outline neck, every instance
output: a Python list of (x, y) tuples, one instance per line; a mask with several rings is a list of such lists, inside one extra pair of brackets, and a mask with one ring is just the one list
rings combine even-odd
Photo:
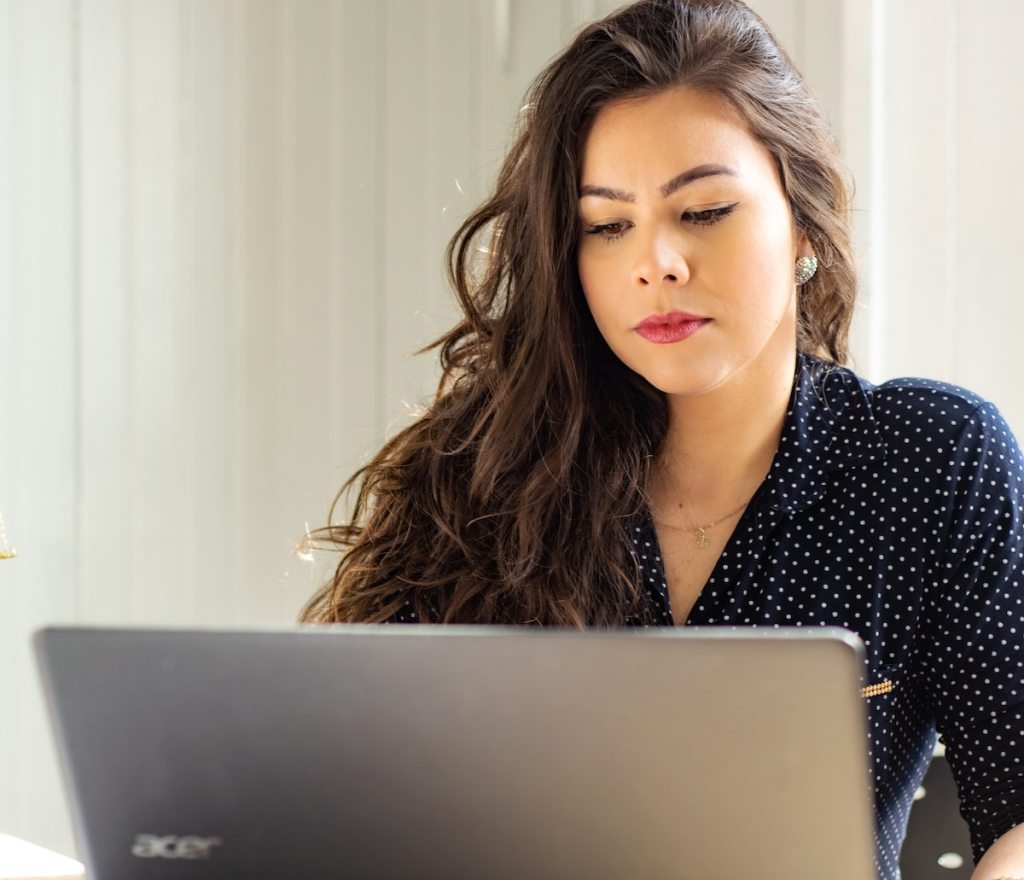
[(668, 397), (669, 423), (664, 441), (656, 457), (654, 471), (656, 485), (651, 486), (651, 502), (661, 507), (686, 507), (699, 511), (705, 518), (723, 514), (751, 497), (768, 472), (778, 444), (792, 390), (796, 352), (792, 356), (777, 358), (770, 368), (762, 362), (757, 369), (741, 371), (726, 384), (706, 394)]

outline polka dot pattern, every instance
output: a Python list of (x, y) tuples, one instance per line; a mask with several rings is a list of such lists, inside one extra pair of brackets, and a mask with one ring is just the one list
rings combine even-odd
[[(1024, 462), (1016, 442), (996, 408), (963, 389), (927, 380), (899, 379), (874, 387), (851, 372), (801, 357), (793, 398), (773, 467), (734, 532), (687, 621), (687, 626), (840, 626), (856, 632), (867, 646), (865, 685), (891, 681), (893, 688), (868, 699), (869, 739), (876, 812), (876, 857), (881, 878), (899, 878), (898, 859), (914, 794), (928, 765), (938, 729), (956, 778), (976, 860), (999, 835), (1024, 820), (1024, 521), (1022, 514)], [(634, 545), (650, 595), (649, 621), (673, 622), (655, 531), (649, 521), (637, 526)]]
[[(899, 878), (898, 860), (913, 796), (928, 765), (938, 731), (956, 779), (976, 861), (998, 836), (1024, 819), (1024, 458), (997, 408), (961, 388), (923, 379), (899, 379), (874, 387), (848, 370), (800, 355), (792, 400), (772, 469), (744, 513), (688, 619), (686, 626), (841, 626), (858, 634), (866, 645), (865, 685), (891, 681), (893, 686), (868, 699), (869, 746), (874, 787), (877, 867), (883, 880)], [(626, 625), (672, 625), (673, 619), (656, 535), (649, 518), (635, 525), (633, 546), (649, 600), (645, 614)], [(408, 607), (394, 621), (416, 622)]]

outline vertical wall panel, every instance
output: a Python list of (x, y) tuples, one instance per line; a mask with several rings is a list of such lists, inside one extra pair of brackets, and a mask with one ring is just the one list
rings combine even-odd
[[(383, 155), (383, 121), (377, 112), (383, 101), (384, 25), (386, 10), (383, 4), (331, 4), (330, 102), (328, 108), (330, 160), (327, 166), (329, 283), (326, 306), (321, 316), (330, 336), (328, 371), (319, 385), (317, 408), (327, 413), (330, 442), (329, 458), (331, 491), (322, 498), (325, 506), (333, 493), (379, 444), (384, 425), (382, 318), (385, 304), (380, 294), (385, 244), (383, 237), (383, 213), (378, 211), (380, 185), (386, 173)], [(309, 523), (313, 529), (327, 522), (325, 514)]]
[[(496, 172), (514, 129), (516, 114), (521, 107), (526, 89), (549, 59), (562, 47), (563, 14), (559, 4), (545, 0), (518, 0), (508, 4), (508, 19), (504, 23), (495, 19), (501, 4), (485, 3), (478, 21), (478, 35), (480, 66), (477, 72), (480, 84), (478, 91), (481, 159), (480, 179), (472, 183), (486, 189)], [(507, 46), (499, 45), (499, 36), (506, 31), (508, 36)]]
[(387, 49), (386, 86), (388, 100), (384, 109), (386, 123), (384, 148), (388, 171), (381, 194), (380, 210), (384, 211), (383, 270), (381, 294), (386, 302), (383, 374), (389, 433), (402, 426), (430, 392), (432, 376), (426, 375), (412, 355), (430, 338), (432, 328), (425, 315), (423, 304), (436, 299), (441, 280), (437, 261), (430, 258), (437, 253), (432, 232), (440, 206), (431, 204), (428, 186), (431, 170), (423, 146), (429, 142), (432, 126), (438, 123), (428, 115), (428, 97), (433, 71), (428, 68), (426, 42), (423, 38), (436, 11), (424, 4), (409, 5), (398, 0), (389, 0), (387, 7)]
[(336, 489), (335, 458), (342, 450), (332, 444), (331, 410), (340, 403), (324, 389), (351, 384), (351, 378), (334, 387), (329, 381), (333, 350), (340, 331), (330, 320), (333, 299), (332, 252), (343, 244), (333, 239), (331, 186), (325, 185), (328, 170), (342, 159), (333, 153), (333, 99), (334, 13), (332, 0), (318, 0), (294, 6), (292, 65), (293, 164), (292, 211), (294, 233), (290, 290), (285, 292), (290, 306), (288, 350), (292, 352), (287, 366), (289, 411), (285, 418), (289, 454), (287, 483), (294, 487), (280, 513), (280, 544), (288, 596), (286, 612), (290, 619), (313, 588), (309, 568), (291, 553), (306, 523), (313, 529), (326, 523), (327, 504)]
[(1024, 28), (1024, 6), (1014, 0), (986, 0), (984, 15), (977, 15), (977, 7), (956, 5), (952, 27), (958, 36), (955, 60), (955, 126), (952, 131), (957, 182), (950, 196), (956, 252), (950, 271), (955, 287), (948, 336), (952, 371), (958, 381), (993, 398), (1024, 440), (1024, 393), (1021, 388), (1021, 332), (1024, 322), (1020, 260), (1024, 250), (1024, 226), (1020, 219), (1020, 207), (1024, 202), (1024, 179), (1019, 172), (1024, 148), (1024, 57), (1019, 49), (1019, 36)]
[(236, 279), (239, 311), (236, 316), (241, 328), (241, 366), (245, 380), (240, 384), (241, 432), (238, 453), (242, 466), (239, 515), (244, 523), (245, 535), (240, 581), (235, 590), (235, 607), (245, 618), (264, 603), (257, 599), (257, 584), (263, 584), (276, 556), (270, 549), (275, 537), (273, 500), (281, 494), (280, 468), (284, 451), (279, 448), (280, 373), (282, 368), (281, 338), (275, 328), (283, 273), (281, 248), (283, 89), (283, 47), (279, 36), (285, 3), (279, 2), (240, 5), (242, 36), (242, 112), (236, 158), (243, 166), (232, 223), (238, 224), (246, 258)]
[[(12, 136), (16, 123), (13, 112), (16, 98), (14, 52), (15, 6), (10, 3), (0, 3), (0, 512), (13, 503), (15, 471), (13, 462), (15, 451), (12, 434), (6, 427), (10, 424), (13, 404), (12, 396), (17, 382), (17, 362), (14, 356), (14, 339), (15, 281), (12, 246), (13, 230), (17, 222), (13, 196), (13, 184), (15, 175), (14, 152), (11, 148)], [(4, 590), (5, 577), (11, 577), (11, 567), (0, 568), (0, 591)], [(0, 787), (5, 778), (0, 768)]]
[[(885, 104), (887, 201), (883, 208), (887, 219), (889, 259), (886, 264), (889, 295), (885, 308), (890, 328), (887, 369), (891, 375), (915, 374), (951, 380), (947, 342), (945, 336), (946, 314), (953, 292), (946, 259), (955, 243), (949, 240), (949, 197), (955, 184), (951, 166), (949, 133), (953, 103), (949, 89), (950, 3), (909, 2), (887, 5), (884, 23), (893, 51), (887, 58), (889, 66)], [(916, 344), (926, 338), (927, 345)], [(913, 131), (907, 129), (912, 119)]]
[[(225, 28), (223, 44), (225, 103), (223, 120), (225, 173), (223, 194), (227, 248), (226, 255), (220, 255), (226, 303), (225, 362), (226, 367), (224, 413), (221, 423), (225, 430), (225, 503), (219, 512), (222, 517), (223, 552), (227, 558), (228, 583), (220, 585), (227, 597), (229, 612), (225, 619), (235, 619), (236, 609), (246, 608), (245, 598), (249, 590), (246, 567), (252, 527), (244, 513), (244, 489), (247, 478), (245, 445), (248, 435), (244, 418), (246, 403), (243, 390), (251, 380), (246, 357), (249, 244), (244, 219), (246, 215), (249, 165), (247, 150), (249, 145), (247, 88), (248, 0), (225, 0)], [(212, 76), (217, 69), (216, 50), (214, 46), (209, 65), (202, 67), (203, 75)]]
[(843, 85), (842, 52), (836, 50), (843, 45), (844, 35), (843, 3), (838, 0), (801, 0), (797, 13), (798, 44), (792, 48), (791, 54), (805, 78), (812, 86), (813, 92), (825, 109), (834, 128), (840, 127), (842, 116)]
[(0, 562), (0, 665), (3, 682), (0, 733), (0, 778), (6, 783), (0, 803), (0, 827), (65, 848), (72, 844), (65, 824), (57, 828), (50, 819), (55, 805), (59, 810), (62, 797), (49, 730), (30, 648), (30, 633), (47, 622), (74, 620), (77, 612), (78, 485), (79, 465), (77, 391), (76, 215), (69, 207), (76, 204), (75, 6), (67, 0), (15, 0), (2, 12), (5, 83), (2, 93), (9, 102), (0, 112), (6, 117), (1, 189), (9, 196), (8, 239), (0, 281), (11, 285), (3, 297), (0, 320), (12, 329), (0, 335), (7, 346), (2, 363), (15, 363), (0, 409), (0, 430), (4, 432), (3, 509), (21, 556)]
[(884, 206), (886, 298), (880, 305), (885, 335), (885, 376), (912, 374), (954, 381), (995, 400), (1018, 432), (1024, 431), (1024, 395), (1019, 391), (1016, 337), (1020, 322), (1017, 272), (1012, 259), (1024, 246), (1024, 235), (1013, 215), (1023, 184), (1005, 169), (1013, 167), (1024, 135), (1024, 100), (1012, 86), (1024, 73), (1013, 35), (1024, 25), (1024, 6), (1003, 0), (990, 0), (976, 7), (952, 0), (938, 4), (924, 0), (884, 5), (886, 88), (884, 95), (884, 149), (879, 158), (887, 198)]
[[(308, 158), (323, 158), (316, 140), (324, 135), (302, 110), (321, 99), (322, 83), (316, 76), (317, 67), (322, 67), (322, 48), (314, 41), (308, 46), (299, 42), (300, 32), (305, 39), (317, 25), (318, 11), (314, 5), (287, 3), (280, 10), (277, 37), (281, 51), (280, 142), (278, 243), (280, 262), (274, 331), (279, 341), (279, 358), (275, 379), (274, 429), (277, 436), (277, 457), (272, 464), (276, 477), (275, 496), (286, 499), (272, 510), (270, 521), (272, 540), (266, 545), (273, 568), (264, 569), (261, 585), (261, 612), (267, 620), (294, 619), (295, 610), (286, 599), (286, 590), (297, 585), (289, 580), (291, 556), (303, 517), (302, 506), (311, 490), (306, 474), (316, 463), (310, 454), (310, 444), (315, 442), (315, 417), (311, 412), (305, 376), (316, 370), (321, 352), (318, 327), (303, 320), (312, 303), (321, 301), (318, 257), (324, 242), (315, 230), (322, 225), (320, 205), (308, 199), (308, 187), (298, 188), (307, 179), (311, 169), (302, 163)], [(315, 274), (319, 274), (315, 289), (300, 286), (312, 280)], [(302, 267), (299, 256), (312, 262)], [(290, 487), (287, 495), (280, 494), (285, 486)]]
[(320, 512), (328, 486), (323, 465), (331, 459), (328, 410), (323, 404), (324, 369), (330, 358), (331, 328), (324, 318), (330, 293), (330, 191), (324, 184), (324, 174), (334, 160), (331, 154), (331, 0), (316, 0), (295, 6), (292, 33), (292, 128), (294, 135), (291, 156), (293, 167), (292, 208), (293, 225), (289, 329), (292, 335), (288, 345), (294, 353), (289, 369), (291, 407), (289, 447), (303, 453), (292, 457), (292, 481), (297, 488), (293, 513), (300, 522)]
[[(21, 507), (16, 503), (17, 481), (16, 403), (14, 390), (21, 384), (14, 342), (17, 336), (15, 287), (17, 280), (14, 263), (13, 230), (18, 222), (17, 209), (13, 202), (15, 171), (12, 135), (18, 125), (15, 109), (17, 99), (15, 53), (17, 11), (12, 3), (0, 4), (0, 510), (6, 521), (16, 524), (8, 527), (9, 537), (16, 548), (18, 541), (16, 530)], [(28, 673), (23, 661), (24, 649), (21, 643), (26, 636), (25, 622), (15, 615), (14, 597), (22, 582), (18, 560), (0, 560), (0, 669), (4, 674), (0, 676), (0, 792), (8, 793), (0, 802), (0, 826), (9, 828), (14, 824), (25, 794), (22, 788), (19, 767), (28, 761), (39, 760), (36, 754), (22, 752), (18, 747), (18, 730), (12, 720), (23, 707), (28, 683), (21, 681)], [(18, 827), (29, 828), (28, 822), (20, 822)]]
[(874, 379), (885, 374), (887, 324), (884, 307), (887, 276), (884, 262), (888, 243), (885, 237), (885, 168), (882, 158), (886, 152), (884, 140), (883, 86), (886, 82), (885, 33), (881, 26), (884, 0), (844, 0), (841, 4), (841, 48), (833, 54), (839, 81), (837, 103), (833, 108), (834, 122), (844, 161), (856, 185), (851, 223), (851, 231), (859, 278), (856, 313), (851, 335), (852, 367), (864, 375)]
[(184, 166), (179, 152), (183, 106), (180, 99), (181, 5), (174, 0), (163, 0), (142, 6), (127, 3), (128, 121), (130, 136), (128, 209), (130, 218), (128, 234), (132, 345), (129, 387), (132, 446), (130, 461), (133, 503), (132, 540), (134, 551), (130, 582), (132, 619), (160, 619), (171, 623), (194, 618), (194, 593), (189, 584), (190, 554), (178, 548), (191, 548), (190, 488), (195, 452), (190, 370), (195, 351), (189, 325), (191, 290), (185, 289), (182, 261)]
[[(426, 333), (420, 345), (430, 341), (452, 326), (459, 314), (444, 273), (443, 251), (451, 236), (478, 201), (467, 188), (476, 160), (475, 147), (474, 64), (479, 56), (472, 45), (479, 8), (472, 0), (453, 0), (434, 12), (428, 19), (425, 42), (427, 49), (426, 66), (430, 73), (425, 107), (428, 124), (423, 150), (425, 165), (426, 199), (423, 223), (426, 266), (432, 267), (437, 281), (426, 291), (420, 308)], [(430, 367), (428, 393), (433, 394), (439, 373), (436, 351), (418, 357)]]
[(233, 31), (230, 0), (190, 0), (182, 5), (182, 53), (180, 65), (182, 112), (179, 152), (183, 166), (182, 294), (188, 296), (191, 314), (187, 331), (188, 348), (184, 356), (191, 420), (188, 441), (194, 450), (193, 477), (189, 488), (192, 498), (188, 509), (191, 567), (185, 587), (194, 591), (197, 618), (227, 621), (233, 613), (233, 582), (238, 581), (235, 548), (242, 525), (237, 504), (235, 471), (239, 434), (235, 405), (239, 383), (237, 331), (238, 319), (231, 277), (231, 185), (233, 172), (228, 139), (237, 112), (232, 100), (229, 38)]
[(244, 17), (242, 137), (238, 144), (245, 170), (233, 222), (241, 226), (246, 259), (237, 278), (243, 345), (242, 362), (240, 455), (242, 459), (241, 507), (238, 514), (242, 523), (244, 556), (236, 590), (236, 612), (240, 619), (250, 621), (279, 620), (290, 616), (280, 583), (289, 562), (289, 539), (299, 532), (296, 527), (290, 536), (282, 527), (278, 507), (294, 488), (288, 485), (289, 458), (296, 452), (287, 448), (288, 396), (293, 393), (288, 383), (290, 353), (286, 350), (289, 286), (292, 271), (287, 252), (292, 233), (286, 230), (291, 196), (286, 187), (286, 175), (291, 175), (291, 94), (288, 86), (293, 73), (289, 35), (291, 4), (278, 0), (265, 3), (240, 5)]
[(130, 490), (131, 430), (130, 387), (132, 372), (131, 318), (134, 311), (130, 288), (130, 213), (128, 203), (128, 171), (129, 133), (126, 56), (127, 12), (125, 0), (95, 0), (80, 21), (80, 141), (78, 163), (80, 170), (80, 350), (81, 458), (89, 465), (82, 468), (81, 529), (81, 601), (85, 619), (114, 620), (130, 618), (130, 597), (123, 588), (130, 580), (136, 543), (133, 539), (134, 499)]
[[(15, 278), (11, 246), (12, 230), (17, 221), (12, 196), (14, 169), (10, 135), (16, 124), (13, 111), (15, 97), (13, 56), (15, 11), (13, 4), (0, 4), (0, 512), (10, 519), (15, 497), (16, 449), (12, 428), (15, 410), (13, 395), (18, 379), (14, 347), (16, 334), (14, 324), (15, 303), (14, 290)], [(15, 749), (16, 732), (9, 719), (21, 707), (21, 695), (15, 671), (20, 651), (16, 641), (24, 635), (22, 621), (14, 619), (13, 601), (0, 599), (0, 612), (4, 612), (0, 628), (0, 671), (7, 671), (0, 678), (0, 791), (9, 793), (0, 804), (0, 825), (7, 827), (13, 822), (23, 796), (17, 776), (19, 764), (30, 758)], [(15, 560), (0, 560), (0, 597), (13, 596), (18, 580)]]

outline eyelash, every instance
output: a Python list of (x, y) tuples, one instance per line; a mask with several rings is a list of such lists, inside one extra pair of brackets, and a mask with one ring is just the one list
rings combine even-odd
[[(733, 204), (701, 211), (683, 212), (682, 218), (688, 220), (698, 227), (709, 227), (726, 218), (734, 209), (736, 205)], [(586, 230), (586, 234), (597, 236), (609, 243), (618, 240), (625, 232), (626, 222), (618, 222), (593, 226)], [(619, 229), (612, 233), (613, 229)]]

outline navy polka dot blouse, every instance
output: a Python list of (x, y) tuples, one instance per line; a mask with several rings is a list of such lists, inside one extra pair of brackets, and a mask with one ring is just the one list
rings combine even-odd
[[(877, 860), (880, 877), (894, 880), (912, 798), (929, 763), (938, 730), (960, 791), (961, 810), (970, 827), (975, 860), (1003, 833), (1024, 819), (1024, 458), (997, 408), (963, 389), (923, 379), (897, 379), (875, 387), (847, 370), (801, 354), (792, 399), (773, 466), (739, 522), (688, 619), (687, 626), (842, 626), (858, 634), (866, 644), (870, 750), (875, 790)], [(646, 620), (669, 625), (673, 622), (656, 535), (649, 520), (635, 526), (634, 545), (649, 598)], [(394, 620), (416, 622), (410, 608)]]

